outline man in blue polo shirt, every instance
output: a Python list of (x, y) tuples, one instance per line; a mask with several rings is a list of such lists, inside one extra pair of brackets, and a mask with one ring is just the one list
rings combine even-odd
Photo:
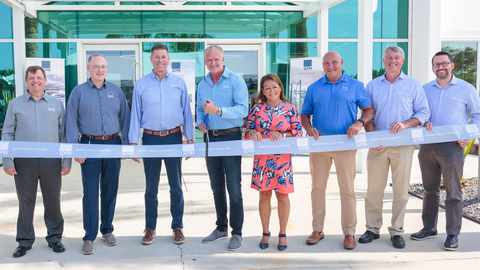
[[(447, 237), (443, 247), (447, 250), (456, 250), (458, 246), (458, 236), (461, 230), (463, 210), (463, 205), (461, 181), (462, 177), (465, 157), (463, 148), (469, 144), (471, 140), (460, 140), (450, 142), (421, 145), (418, 156), (425, 192), (422, 215), (423, 227), (420, 231), (411, 235), (412, 240), (423, 240), (437, 236), (437, 226), (441, 179), (443, 174), (443, 181), (447, 195), (445, 203)], [(480, 99), (473, 85), (463, 80), (457, 78), (451, 73), (454, 66), (451, 55), (441, 51), (436, 53), (432, 59), (432, 70), (436, 76), (435, 80), (423, 85), (430, 109), (430, 119), (423, 125), (431, 132), (432, 126), (453, 125), (465, 125), (469, 123), (469, 117), (471, 117), (471, 123), (480, 123)]]
[[(236, 140), (241, 140), (241, 127), (243, 123), (243, 118), (248, 115), (248, 92), (245, 80), (224, 66), (224, 51), (220, 46), (212, 45), (205, 49), (205, 64), (210, 72), (205, 77), (198, 85), (197, 94), (197, 124), (202, 133), (209, 137), (209, 142)], [(214, 198), (217, 219), (216, 223), (217, 227), (211, 234), (203, 239), (203, 243), (212, 243), (228, 237), (227, 201), (225, 185), (228, 191), (230, 206), (230, 225), (232, 229), (232, 237), (228, 247), (230, 251), (238, 249), (242, 246), (242, 230), (244, 217), (241, 187), (241, 156), (224, 156), (222, 157), (208, 157), (206, 163)], [(208, 114), (208, 132), (204, 120), (205, 114)]]
[[(316, 140), (320, 136), (346, 134), (350, 138), (358, 134), (364, 125), (373, 119), (374, 111), (364, 86), (361, 82), (345, 74), (342, 69), (343, 61), (338, 52), (330, 51), (323, 56), (323, 65), (325, 76), (308, 87), (301, 113), (301, 122), (306, 131), (308, 136), (314, 136)], [(310, 166), (312, 181), (312, 190), (311, 194), (313, 222), (312, 221), (313, 232), (305, 242), (310, 245), (315, 244), (325, 236), (323, 231), (326, 212), (325, 202), (326, 188), (333, 159), (335, 164), (341, 196), (342, 216), (341, 220), (343, 232), (345, 236), (344, 243), (344, 249), (354, 249), (356, 245), (354, 236), (357, 222), (356, 211), (356, 199), (354, 189), (354, 182), (356, 174), (356, 163), (355, 159), (356, 149), (346, 151), (339, 151), (310, 153)], [(361, 118), (357, 119), (357, 106), (363, 111)]]

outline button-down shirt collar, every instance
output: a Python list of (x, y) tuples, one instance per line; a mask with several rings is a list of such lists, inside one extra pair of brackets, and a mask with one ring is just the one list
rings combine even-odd
[(342, 69), (342, 74), (340, 78), (334, 83), (331, 82), (325, 74), (325, 79), (323, 83), (324, 84), (333, 84), (333, 85), (337, 84), (341, 82), (346, 82), (346, 75), (344, 71)]

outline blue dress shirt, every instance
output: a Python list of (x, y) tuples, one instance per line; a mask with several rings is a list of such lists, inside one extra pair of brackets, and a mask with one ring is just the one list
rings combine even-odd
[(222, 112), (222, 117), (215, 114), (209, 114), (208, 119), (209, 130), (222, 130), (242, 126), (244, 122), (243, 118), (248, 115), (248, 92), (246, 84), (243, 78), (231, 71), (226, 67), (224, 65), (224, 71), (219, 81), (214, 86), (209, 72), (199, 84), (197, 90), (197, 126), (204, 121), (205, 112), (203, 110), (203, 103), (205, 102), (205, 98), (210, 99), (216, 106), (221, 108)]
[(167, 72), (166, 76), (161, 81), (156, 75), (152, 72), (138, 80), (135, 84), (132, 100), (132, 111), (130, 125), (129, 138), (131, 143), (138, 143), (140, 133), (139, 129), (142, 128), (157, 131), (164, 131), (173, 129), (179, 126), (183, 126), (183, 131), (188, 141), (194, 139), (194, 130), (192, 117), (186, 84), (182, 78), (174, 74)]
[(330, 135), (347, 134), (349, 128), (357, 119), (357, 106), (362, 109), (372, 104), (364, 87), (363, 83), (343, 73), (339, 80), (333, 84), (328, 79), (326, 75), (309, 86), (306, 93), (301, 113), (308, 116), (313, 115), (312, 120), (313, 127), (315, 127), (321, 135)]
[(428, 83), (423, 85), (424, 90), (427, 98), (430, 110), (430, 117), (429, 121), (433, 123), (434, 126), (451, 125), (464, 125), (469, 123), (469, 117), (470, 115), (473, 123), (480, 123), (480, 99), (473, 85), (452, 75), (452, 80), (444, 89), (439, 85), (436, 79)]
[(75, 87), (70, 95), (67, 106), (66, 119), (66, 134), (68, 143), (77, 143), (79, 138), (79, 132), (84, 135), (103, 136), (109, 136), (121, 131), (123, 136), (123, 144), (129, 144), (128, 134), (130, 118), (130, 113), (126, 99), (123, 92), (118, 85), (105, 81), (100, 89), (89, 80), (88, 81)]
[(372, 121), (376, 131), (389, 130), (391, 124), (395, 121), (402, 122), (412, 118), (416, 118), (420, 121), (422, 126), (428, 120), (430, 114), (426, 97), (421, 84), (416, 80), (408, 76), (401, 72), (400, 76), (391, 84), (383, 75), (377, 78), (368, 83), (366, 89), (375, 111), (375, 116)]

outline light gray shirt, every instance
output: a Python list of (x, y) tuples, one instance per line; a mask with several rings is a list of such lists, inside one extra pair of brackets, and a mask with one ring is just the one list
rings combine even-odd
[[(65, 110), (62, 102), (59, 100), (50, 96), (45, 93), (37, 102), (27, 91), (26, 93), (12, 100), (9, 104), (6, 115), (2, 132), (2, 141), (18, 141), (66, 143), (65, 124)], [(3, 158), (3, 165), (4, 169), (14, 167), (13, 158)], [(71, 167), (71, 158), (64, 158), (62, 167)]]

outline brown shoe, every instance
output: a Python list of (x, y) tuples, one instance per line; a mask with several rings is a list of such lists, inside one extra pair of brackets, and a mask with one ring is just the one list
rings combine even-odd
[(173, 242), (178, 245), (186, 243), (185, 242), (185, 238), (183, 234), (183, 232), (181, 228), (175, 228), (173, 232)]
[(353, 235), (345, 235), (344, 244), (344, 248), (348, 250), (351, 250), (355, 248), (356, 247), (356, 243), (355, 238)]
[(306, 242), (308, 245), (312, 245), (316, 244), (325, 237), (325, 236), (324, 232), (313, 231), (311, 235), (307, 238)]
[(156, 236), (156, 231), (152, 229), (148, 229), (148, 228), (144, 230), (144, 235), (141, 241), (143, 245), (148, 245), (152, 244), (154, 239)]

